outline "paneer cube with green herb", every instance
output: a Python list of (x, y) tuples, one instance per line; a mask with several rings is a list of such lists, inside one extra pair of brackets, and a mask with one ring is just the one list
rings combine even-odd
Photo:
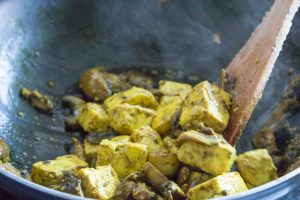
[(229, 172), (236, 158), (236, 152), (235, 148), (230, 145), (222, 136), (218, 134), (210, 135), (206, 135), (200, 132), (190, 130), (182, 133), (181, 133), (178, 140), (180, 146), (177, 155), (179, 160), (184, 163), (198, 168), (203, 171), (209, 173), (213, 175), (219, 175), (223, 173)]
[(159, 89), (162, 94), (166, 96), (179, 96), (184, 100), (188, 93), (192, 90), (192, 86), (189, 84), (177, 82), (171, 81), (161, 80), (159, 83)]
[(86, 168), (79, 170), (78, 175), (78, 176), (81, 180), (84, 187), (84, 191), (85, 197), (93, 198), (101, 200), (108, 200), (113, 197), (115, 193), (119, 183), (118, 177), (114, 169), (109, 165), (105, 166), (100, 166), (95, 169), (96, 168)]
[(146, 108), (136, 105), (131, 105), (126, 103), (114, 107), (109, 113), (111, 121), (111, 125), (115, 131), (121, 134), (131, 134), (133, 130), (142, 126), (149, 125), (151, 125), (153, 118), (156, 114), (154, 110)]
[(245, 183), (241, 177), (238, 172), (232, 172), (224, 174), (223, 174), (213, 178), (209, 180), (190, 189), (189, 190), (187, 194), (189, 198), (189, 200), (201, 200), (230, 195), (239, 193), (247, 190)]
[(122, 92), (116, 93), (113, 95), (107, 98), (104, 102), (104, 104), (108, 112), (114, 108), (116, 106), (118, 106), (122, 104), (127, 103), (131, 105), (139, 105), (142, 107), (155, 109), (156, 108), (158, 104), (155, 98), (151, 92), (145, 89), (137, 87), (134, 87), (130, 89)]
[(133, 130), (133, 131), (131, 135), (132, 141), (134, 142), (143, 144), (147, 146), (147, 149), (149, 153), (152, 152), (162, 152), (164, 149), (162, 140), (159, 134), (149, 126), (143, 126), (141, 127)]
[(71, 172), (76, 173), (79, 169), (83, 168), (88, 167), (88, 164), (75, 155), (65, 155), (67, 156), (62, 156), (58, 157), (54, 160), (40, 161), (36, 163), (33, 164), (31, 178), (33, 182), (46, 186), (56, 185), (60, 182), (62, 177), (65, 172)]
[(153, 129), (154, 129), (162, 135), (167, 135), (169, 134), (177, 128), (183, 102), (182, 98), (179, 96), (163, 96), (160, 101), (160, 103), (156, 110), (156, 115), (153, 120), (152, 125)]
[(147, 149), (146, 145), (136, 143), (128, 142), (119, 142), (111, 141), (106, 139), (101, 141), (97, 159), (96, 166), (111, 165), (115, 170), (118, 175), (118, 177), (122, 179), (131, 173), (141, 169), (147, 159), (148, 154), (147, 153)]
[(194, 130), (202, 128), (203, 124), (207, 127), (213, 128), (215, 132), (219, 133), (223, 131), (227, 127), (229, 119), (229, 111), (231, 102), (229, 94), (223, 90), (214, 85), (210, 84), (207, 80), (196, 85), (193, 89), (187, 96), (184, 102), (180, 119), (180, 124), (184, 129), (189, 130)]
[(86, 104), (82, 109), (78, 116), (77, 115), (77, 120), (79, 124), (83, 129), (84, 131), (89, 132), (104, 132), (108, 130), (109, 130), (109, 119), (107, 114), (103, 107), (101, 105), (94, 103), (86, 103)]

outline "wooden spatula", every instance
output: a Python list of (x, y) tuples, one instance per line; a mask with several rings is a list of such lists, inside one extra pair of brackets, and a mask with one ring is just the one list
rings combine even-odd
[(231, 117), (228, 128), (224, 131), (224, 137), (230, 144), (235, 145), (240, 136), (256, 105), (260, 99), (264, 88), (269, 78), (280, 51), (292, 24), (292, 20), (299, 7), (300, 0), (275, 0), (275, 1), (271, 9), (266, 15), (260, 25), (256, 29), (246, 43), (228, 66), (226, 72), (230, 75), (236, 78), (236, 84), (233, 93), (233, 105), (231, 111)]

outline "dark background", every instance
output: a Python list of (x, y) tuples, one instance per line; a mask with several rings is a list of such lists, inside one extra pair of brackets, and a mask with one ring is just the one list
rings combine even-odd
[(7, 199), (13, 199), (11, 200), (16, 199), (14, 198), (6, 192), (1, 189), (0, 190), (0, 199), (3, 200), (7, 200), (5, 199), (9, 200)]

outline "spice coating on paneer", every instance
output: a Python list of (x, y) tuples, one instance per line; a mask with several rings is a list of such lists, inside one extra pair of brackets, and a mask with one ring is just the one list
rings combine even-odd
[(278, 178), (277, 171), (277, 170), (267, 150), (265, 149), (256, 149), (258, 150), (254, 150), (246, 152), (238, 156), (237, 160), (237, 164), (238, 170), (245, 181), (252, 186), (258, 186)]
[(229, 119), (229, 111), (231, 102), (229, 94), (223, 90), (218, 88), (217, 86), (213, 85), (206, 81), (205, 81), (196, 85), (193, 89), (187, 96), (183, 105), (182, 112), (180, 119), (180, 125), (184, 128), (188, 130), (195, 130), (201, 128), (201, 124), (202, 122), (205, 126), (213, 128), (215, 132), (219, 133), (223, 131), (227, 127)]
[(135, 142), (143, 144), (147, 146), (147, 149), (149, 153), (152, 152), (162, 152), (164, 149), (162, 140), (159, 134), (149, 126), (143, 126), (141, 127), (133, 130), (133, 131), (131, 135), (133, 142)]
[(57, 157), (55, 160), (41, 161), (33, 164), (31, 178), (33, 182), (46, 186), (54, 185), (59, 183), (61, 178), (63, 177), (63, 173), (66, 172), (77, 172), (79, 169), (87, 167), (88, 165), (87, 163), (81, 160), (81, 159), (74, 155), (69, 155), (65, 156)]
[(156, 115), (153, 120), (152, 125), (153, 129), (154, 129), (162, 135), (166, 135), (177, 128), (183, 102), (182, 98), (179, 96), (163, 96), (160, 101), (160, 103), (156, 110)]
[(184, 100), (188, 93), (192, 90), (192, 86), (189, 84), (176, 82), (163, 80), (159, 82), (159, 89), (164, 95), (169, 96), (173, 96), (178, 95)]
[(200, 200), (207, 199), (235, 194), (241, 192), (246, 191), (247, 189), (246, 185), (241, 177), (238, 172), (232, 172), (224, 174), (223, 174), (209, 180), (205, 182), (190, 189), (187, 194), (190, 200)]
[(131, 137), (127, 135), (122, 135), (118, 136), (111, 138), (111, 141), (120, 142), (131, 142)]
[(184, 163), (198, 168), (203, 171), (209, 173), (213, 175), (219, 175), (223, 173), (229, 172), (231, 168), (236, 157), (236, 152), (235, 148), (228, 144), (222, 136), (217, 134), (213, 135), (206, 135), (202, 133), (195, 131), (186, 131), (179, 136), (178, 141), (180, 144), (177, 155), (179, 160)]
[(117, 93), (111, 96), (104, 101), (105, 106), (109, 113), (114, 107), (115, 107), (120, 105), (126, 103), (133, 105), (139, 105), (146, 108), (152, 108), (152, 109), (156, 108), (158, 104), (155, 98), (151, 92), (142, 88), (136, 87), (134, 87), (130, 89), (119, 93)]
[(106, 112), (101, 105), (94, 103), (87, 103), (82, 109), (78, 116), (77, 120), (81, 127), (87, 132), (103, 132), (109, 130), (109, 120), (108, 116)]
[[(102, 141), (98, 141), (100, 142), (96, 144), (92, 144), (87, 140), (89, 139), (85, 139), (83, 143), (84, 155), (85, 153), (86, 161), (90, 164), (94, 164), (94, 161), (96, 161), (98, 152), (99, 151), (100, 143)], [(130, 142), (131, 140), (130, 136), (126, 135), (122, 135), (120, 136), (113, 137), (109, 140), (113, 141), (118, 142)]]
[[(223, 138), (222, 134), (227, 127), (231, 112), (235, 111), (231, 106), (231, 93), (233, 89), (235, 80), (223, 71), (218, 85), (212, 84), (207, 81), (200, 82), (194, 87), (190, 84), (171, 81), (164, 78), (171, 78), (175, 80), (189, 80), (193, 84), (200, 79), (192, 75), (186, 76), (180, 71), (176, 72), (171, 69), (162, 70), (145, 66), (136, 66), (136, 71), (123, 67), (119, 69), (105, 69), (105, 67), (96, 67), (89, 69), (80, 76), (78, 94), (73, 90), (66, 90), (67, 94), (62, 97), (61, 102), (68, 110), (62, 110), (65, 126), (65, 132), (72, 132), (72, 139), (64, 144), (66, 156), (58, 157), (54, 160), (43, 161), (35, 163), (32, 168), (32, 172), (27, 178), (48, 188), (82, 197), (104, 200), (199, 200), (230, 195), (238, 193), (273, 180), (277, 178), (277, 171), (269, 155), (263, 150), (244, 153), (237, 158), (236, 149)], [(53, 106), (52, 97), (40, 94), (37, 90), (31, 91), (23, 87), (20, 94), (32, 104), (35, 108), (52, 113)], [(6, 144), (0, 140), (0, 167), (22, 176), (9, 162), (9, 152)], [(281, 151), (286, 159), (290, 152), (294, 152), (297, 144), (292, 143), (293, 137), (289, 144), (285, 143), (292, 151)], [(285, 164), (277, 156), (273, 158), (277, 167)], [(231, 172), (233, 164), (237, 160), (237, 172)], [(296, 162), (288, 171), (296, 168), (300, 162)], [(21, 111), (16, 113), (21, 118), (25, 115)], [(277, 135), (285, 131), (276, 131)], [(57, 119), (53, 116), (53, 123)], [(39, 115), (34, 119), (39, 120)], [(38, 159), (34, 155), (32, 159)]]
[(85, 189), (84, 192), (86, 197), (95, 198), (101, 200), (108, 200), (113, 197), (115, 193), (119, 183), (118, 177), (116, 173), (113, 168), (109, 165), (105, 166), (100, 166), (95, 169), (93, 168), (87, 168), (79, 170), (78, 175), (79, 179), (80, 178)]
[(165, 149), (167, 149), (168, 152), (174, 154), (178, 155), (177, 154), (178, 150), (178, 145), (177, 140), (168, 136), (164, 138), (163, 137), (163, 141)]
[(109, 116), (111, 121), (111, 125), (115, 131), (121, 134), (131, 134), (133, 130), (142, 126), (147, 125), (151, 125), (153, 118), (156, 114), (154, 110), (141, 107), (142, 106), (135, 105), (131, 105), (126, 103), (118, 106), (116, 106), (109, 112)]
[(147, 159), (148, 154), (147, 153), (147, 149), (146, 145), (129, 142), (116, 142), (108, 140), (102, 140), (100, 144), (100, 148), (98, 154), (96, 166), (100, 166), (107, 165), (111, 164), (114, 169), (118, 175), (118, 177), (122, 179), (131, 173), (136, 171), (142, 168)]
[(59, 183), (54, 185), (50, 185), (49, 188), (63, 192), (76, 195), (82, 197), (84, 197), (81, 181), (77, 176), (77, 175), (72, 172), (64, 172), (62, 178), (61, 178)]

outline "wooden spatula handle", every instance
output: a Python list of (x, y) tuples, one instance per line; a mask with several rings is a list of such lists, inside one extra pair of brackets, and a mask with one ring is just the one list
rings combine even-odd
[(233, 104), (231, 112), (231, 117), (228, 128), (224, 131), (224, 136), (228, 142), (234, 145), (239, 138), (257, 103), (260, 99), (264, 88), (269, 78), (284, 41), (290, 29), (294, 15), (298, 9), (300, 2), (300, 0), (275, 0), (275, 1), (271, 9), (266, 15), (260, 25), (256, 29), (249, 39), (229, 65), (226, 70), (229, 74), (236, 78), (236, 85), (234, 91)]

